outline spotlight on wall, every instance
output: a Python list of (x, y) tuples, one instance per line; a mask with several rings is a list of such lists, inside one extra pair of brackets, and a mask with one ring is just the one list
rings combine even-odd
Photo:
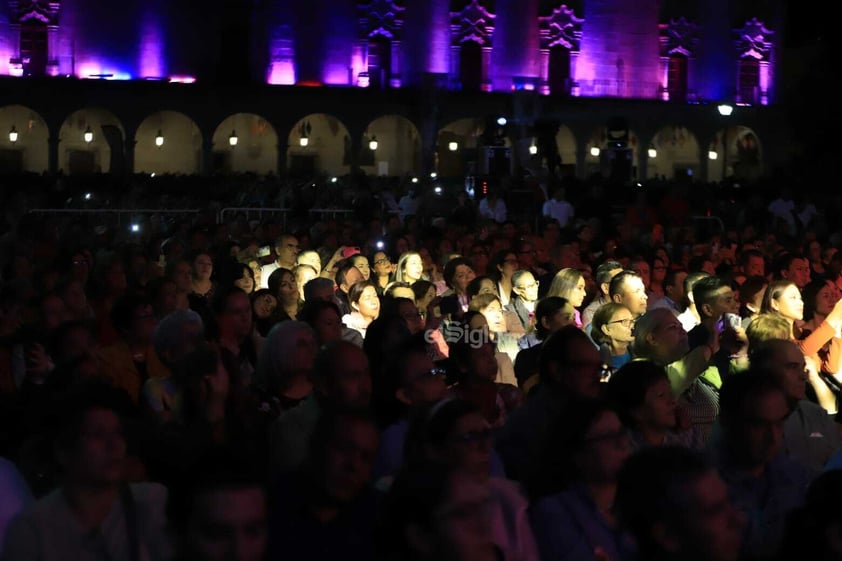
[(496, 121), (498, 125), (498, 126), (503, 127), (508, 123), (507, 119), (503, 116), (499, 116)]
[(238, 137), (235, 130), (232, 130), (232, 132), (228, 139), (228, 142), (231, 147), (233, 147), (237, 146), (238, 142)]
[(657, 152), (653, 145), (652, 147), (651, 144), (647, 151), (648, 153), (648, 157), (653, 159), (657, 157)]
[(599, 147), (591, 147), (590, 152), (591, 156), (595, 157), (599, 157), (601, 151)]
[(302, 147), (307, 147), (309, 143), (309, 141), (308, 137), (304, 136), (301, 136), (299, 140), (299, 145)]
[(8, 135), (9, 141), (13, 144), (17, 142), (19, 137), (19, 133), (17, 131), (15, 126), (13, 125), (10, 130)]
[(720, 115), (725, 116), (730, 116), (732, 113), (734, 109), (732, 105), (726, 104), (721, 104), (717, 106), (717, 109)]
[(708, 156), (709, 160), (717, 160), (718, 158), (718, 153), (715, 151), (711, 150), (708, 152)]
[(159, 148), (163, 146), (165, 140), (163, 135), (162, 130), (159, 129), (155, 138), (155, 145)]
[(538, 148), (534, 140), (533, 140), (528, 149), (530, 155), (535, 156), (533, 155), (537, 155), (538, 151)]
[(373, 151), (377, 150), (379, 144), (376, 138), (376, 134), (372, 136), (368, 144), (369, 149)]
[(94, 136), (93, 132), (90, 127), (91, 126), (87, 126), (86, 129), (83, 134), (83, 138), (84, 142), (89, 144), (94, 140)]
[(457, 151), (459, 146), (458, 142), (452, 141), (448, 143), (448, 149), (452, 152), (453, 152)]

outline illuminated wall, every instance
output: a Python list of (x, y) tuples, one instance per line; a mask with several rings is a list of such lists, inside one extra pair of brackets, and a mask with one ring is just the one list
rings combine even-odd
[(510, 91), (517, 81), (517, 89), (535, 89), (539, 71), (539, 39), (538, 0), (496, 0), (496, 14), (491, 61), (491, 77), (492, 89), (496, 91)]
[(447, 75), (450, 68), (450, 0), (407, 0), (403, 32), (406, 45), (424, 45), (424, 48), (403, 48), (403, 82), (408, 85), (419, 85), (425, 74)]

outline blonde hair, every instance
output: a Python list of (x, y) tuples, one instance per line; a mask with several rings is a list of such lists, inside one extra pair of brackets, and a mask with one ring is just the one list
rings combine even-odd
[(768, 312), (755, 315), (746, 329), (746, 333), (749, 343), (749, 349), (755, 348), (763, 341), (771, 339), (784, 339), (788, 340), (792, 339), (792, 332), (790, 324), (788, 320), (777, 312)]
[(572, 292), (576, 287), (578, 283), (583, 277), (582, 271), (572, 268), (565, 268), (560, 270), (556, 273), (548, 290), (546, 296), (558, 296), (569, 300)]

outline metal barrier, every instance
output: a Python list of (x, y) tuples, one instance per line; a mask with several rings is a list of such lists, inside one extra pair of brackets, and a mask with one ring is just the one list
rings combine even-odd
[(287, 208), (259, 207), (227, 207), (220, 210), (217, 214), (217, 223), (221, 224), (226, 222), (226, 216), (229, 214), (236, 214), (240, 213), (244, 214), (247, 220), (257, 219), (261, 221), (266, 217), (274, 217), (280, 214), (282, 227), (285, 229), (287, 224), (287, 216), (291, 209)]
[(329, 216), (334, 219), (335, 219), (340, 215), (344, 216), (351, 215), (355, 212), (350, 209), (335, 209), (323, 208), (321, 209), (310, 209), (309, 212), (312, 215), (317, 215), (320, 219), (324, 219)]
[(112, 209), (108, 208), (90, 209), (68, 209), (38, 208), (27, 210), (28, 214), (52, 215), (56, 216), (73, 217), (78, 217), (91, 215), (102, 217), (111, 217), (115, 218), (118, 225), (122, 224), (124, 217), (150, 216), (154, 215), (165, 216), (179, 216), (187, 214), (198, 214), (202, 211), (198, 209)]

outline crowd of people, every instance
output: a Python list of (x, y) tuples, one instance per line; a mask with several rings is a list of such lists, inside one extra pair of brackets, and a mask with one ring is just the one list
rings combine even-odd
[(719, 230), (697, 230), (685, 185), (666, 190), (658, 200), (634, 192), (618, 214), (594, 188), (583, 195), (563, 186), (535, 200), (534, 216), (519, 221), (506, 216), (505, 192), (493, 191), (479, 202), (460, 192), (449, 205), (426, 205), (415, 199), (441, 200), (440, 194), (409, 185), (393, 199), (396, 212), (351, 213), (342, 219), (252, 220), (240, 213), (221, 223), (212, 212), (147, 221), (137, 233), (97, 225), (93, 216), (62, 218), (6, 211), (7, 230), (0, 240), (0, 560), (210, 560), (235, 559), (526, 561), (745, 560), (842, 559), (842, 431), (838, 407), (842, 384), (842, 259), (826, 208), (783, 190), (753, 199)]

